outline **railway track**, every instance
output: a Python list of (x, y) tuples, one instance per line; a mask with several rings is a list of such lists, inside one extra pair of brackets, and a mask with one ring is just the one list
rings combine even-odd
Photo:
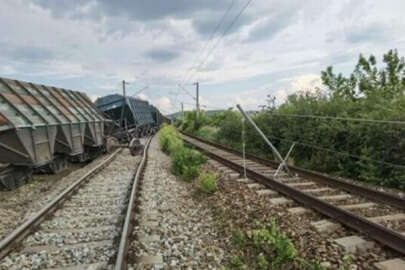
[(149, 137), (142, 157), (131, 157), (128, 150), (121, 153), (121, 149), (116, 150), (112, 155), (76, 181), (38, 212), (33, 214), (29, 219), (0, 242), (0, 269), (122, 269), (126, 269), (126, 257), (128, 246), (128, 237), (132, 229), (134, 203), (136, 199), (137, 185), (144, 169), (146, 164), (148, 148), (151, 140)]
[[(405, 200), (397, 196), (347, 182), (309, 171), (296, 168), (289, 168), (296, 174), (292, 177), (283, 172), (276, 177), (273, 176), (278, 164), (273, 162), (249, 155), (246, 158), (246, 172), (249, 179), (241, 179), (237, 181), (246, 182), (251, 188), (255, 188), (258, 196), (264, 195), (270, 197), (270, 204), (291, 204), (290, 213), (300, 215), (312, 209), (350, 228), (355, 230), (405, 256)], [(243, 160), (239, 152), (211, 142), (186, 134), (182, 134), (183, 139), (193, 145), (215, 161), (211, 162), (218, 168), (237, 178), (243, 173)], [(333, 228), (337, 224), (327, 220), (323, 220), (314, 224), (314, 228), (321, 232)], [(254, 180), (258, 183), (251, 183), (250, 179)], [(371, 243), (365, 239), (363, 243)], [(345, 240), (358, 240), (363, 238), (353, 239)]]

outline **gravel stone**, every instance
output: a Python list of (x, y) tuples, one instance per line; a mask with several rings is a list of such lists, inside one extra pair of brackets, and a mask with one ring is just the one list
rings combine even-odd
[[(144, 174), (140, 196), (139, 212), (135, 217), (138, 222), (134, 229), (129, 252), (129, 256), (132, 269), (221, 269), (221, 267), (225, 252), (222, 243), (222, 238), (216, 229), (215, 221), (210, 210), (193, 198), (196, 189), (193, 185), (177, 179), (170, 172), (170, 159), (160, 151), (157, 138), (152, 141), (150, 148), (148, 164)], [(148, 258), (160, 255), (164, 258), (162, 264), (146, 263), (138, 258)], [(152, 241), (139, 241), (148, 235)]]

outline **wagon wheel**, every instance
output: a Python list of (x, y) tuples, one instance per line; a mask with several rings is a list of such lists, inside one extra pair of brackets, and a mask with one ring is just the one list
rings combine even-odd
[(112, 153), (119, 145), (119, 144), (118, 140), (114, 137), (108, 137), (106, 140), (106, 149), (107, 153)]
[(133, 138), (130, 143), (129, 145), (129, 149), (132, 156), (138, 155), (139, 154), (143, 152), (143, 148), (144, 148), (142, 144), (141, 144), (139, 139), (137, 138)]

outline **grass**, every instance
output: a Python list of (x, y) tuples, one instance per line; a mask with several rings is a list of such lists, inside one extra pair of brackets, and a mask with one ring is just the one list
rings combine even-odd
[(190, 182), (194, 179), (198, 177), (200, 174), (201, 165), (205, 162), (205, 157), (197, 151), (185, 147), (183, 141), (180, 136), (176, 129), (172, 126), (166, 124), (159, 132), (159, 141), (161, 149), (166, 153), (170, 155), (172, 162), (172, 173), (177, 176), (180, 176), (184, 181)]
[(215, 173), (211, 173), (207, 172), (200, 175), (199, 180), (199, 188), (202, 192), (210, 194), (214, 193), (217, 189), (217, 176)]
[[(293, 269), (316, 270), (324, 270), (325, 268), (317, 261), (308, 261), (298, 256), (296, 249), (291, 239), (284, 233), (280, 229), (274, 220), (271, 220), (270, 222), (264, 225), (257, 222), (257, 228), (246, 233), (240, 230), (235, 230), (232, 234), (231, 242), (239, 251), (239, 255), (235, 257), (233, 257), (228, 265), (225, 269), (243, 269), (248, 266), (249, 269)], [(237, 262), (241, 262), (241, 264), (235, 264)], [(348, 268), (342, 268), (341, 270), (345, 270)], [(247, 257), (244, 257), (240, 254), (243, 254)]]

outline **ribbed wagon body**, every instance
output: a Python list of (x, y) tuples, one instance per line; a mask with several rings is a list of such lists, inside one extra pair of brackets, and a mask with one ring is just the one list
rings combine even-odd
[(140, 137), (145, 134), (150, 133), (156, 126), (151, 109), (151, 105), (146, 101), (133, 97), (127, 97), (117, 94), (112, 94), (100, 98), (95, 101), (95, 103), (100, 110), (106, 114), (109, 118), (115, 122), (115, 129), (112, 135), (118, 138), (122, 141), (129, 141), (135, 137)]
[[(0, 163), (27, 168), (38, 168), (46, 165), (57, 171), (57, 158), (68, 157), (82, 161), (87, 159), (97, 150), (104, 147), (104, 123), (106, 119), (97, 109), (86, 94), (80, 92), (15, 80), (0, 78)], [(11, 180), (0, 173), (0, 180), (5, 185), (12, 185)]]

